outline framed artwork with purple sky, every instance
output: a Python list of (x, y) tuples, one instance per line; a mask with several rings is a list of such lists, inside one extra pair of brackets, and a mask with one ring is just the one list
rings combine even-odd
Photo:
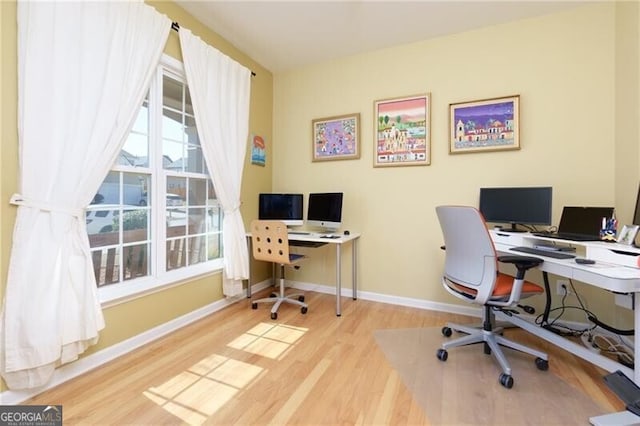
[(451, 154), (520, 149), (519, 128), (519, 95), (450, 104), (450, 141), (449, 150)]

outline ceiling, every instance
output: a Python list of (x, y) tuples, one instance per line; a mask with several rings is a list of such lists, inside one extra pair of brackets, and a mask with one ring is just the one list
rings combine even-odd
[(310, 1), (306, 0), (276, 1), (249, 1), (237, 0), (227, 1), (177, 0), (176, 3), (264, 67), (273, 72), (284, 71), (308, 65), (397, 45), (404, 44), (524, 18), (538, 16), (582, 5), (593, 0), (547, 1), (528, 1), (520, 0), (484, 1), (478, 0), (368, 1)]

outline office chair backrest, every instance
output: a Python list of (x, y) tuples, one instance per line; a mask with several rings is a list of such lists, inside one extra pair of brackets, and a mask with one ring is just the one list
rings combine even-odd
[(493, 292), (496, 280), (497, 270), (497, 260), (494, 246), (481, 213), (476, 208), (465, 206), (437, 206), (436, 210), (444, 238), (446, 252), (444, 278), (449, 281), (466, 287), (475, 289), (477, 293), (475, 301), (484, 305)]
[(289, 253), (288, 231), (286, 226), (282, 221), (264, 220), (253, 220), (251, 223), (252, 245), (254, 259), (282, 264), (287, 264), (291, 263)]

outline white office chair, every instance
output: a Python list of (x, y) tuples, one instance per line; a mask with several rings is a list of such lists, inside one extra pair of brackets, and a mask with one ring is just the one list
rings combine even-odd
[(272, 303), (274, 304), (271, 310), (271, 319), (277, 319), (277, 312), (280, 306), (283, 302), (300, 306), (302, 314), (307, 314), (308, 306), (304, 301), (304, 295), (300, 293), (285, 295), (285, 276), (284, 274), (285, 266), (294, 266), (307, 257), (299, 254), (289, 254), (289, 248), (288, 233), (286, 225), (282, 221), (264, 220), (252, 220), (251, 225), (252, 250), (254, 259), (270, 262), (279, 265), (280, 269), (279, 288), (279, 294), (267, 298), (263, 298), (252, 302), (252, 309), (257, 309), (258, 303)]
[[(473, 207), (459, 206), (438, 206), (436, 210), (444, 238), (446, 256), (442, 284), (449, 293), (470, 303), (483, 305), (483, 318), (482, 329), (473, 327), (449, 323), (442, 330), (443, 336), (450, 337), (453, 330), (463, 332), (468, 335), (443, 343), (436, 356), (442, 361), (447, 361), (449, 348), (478, 343), (484, 343), (484, 353), (494, 355), (502, 370), (498, 380), (505, 388), (511, 388), (514, 382), (510, 366), (499, 345), (505, 346), (537, 357), (535, 361), (537, 368), (541, 370), (548, 370), (548, 359), (547, 354), (504, 338), (501, 327), (495, 327), (494, 309), (499, 309), (514, 315), (519, 313), (513, 309), (518, 306), (520, 299), (542, 293), (543, 289), (538, 285), (524, 280), (525, 271), (544, 262), (540, 258), (514, 255), (497, 257), (494, 246), (481, 213)], [(498, 272), (498, 262), (513, 264), (517, 269), (516, 278)]]

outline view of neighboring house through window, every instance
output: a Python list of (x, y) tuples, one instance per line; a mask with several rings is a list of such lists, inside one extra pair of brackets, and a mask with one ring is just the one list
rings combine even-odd
[(171, 273), (181, 278), (203, 272), (196, 266), (221, 259), (222, 253), (221, 223), (222, 215), (205, 163), (195, 122), (190, 95), (180, 65), (177, 61), (164, 57), (133, 127), (112, 169), (102, 183), (86, 213), (86, 220), (96, 279), (99, 287), (134, 280), (145, 280), (162, 284)]

